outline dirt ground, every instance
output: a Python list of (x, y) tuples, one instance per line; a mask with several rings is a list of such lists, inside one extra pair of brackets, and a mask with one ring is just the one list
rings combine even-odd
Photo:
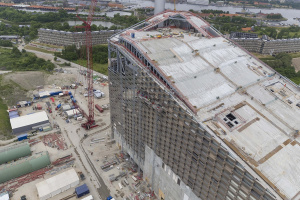
[(292, 60), (292, 64), (294, 67), (296, 72), (300, 71), (300, 58), (293, 58)]
[(3, 75), (3, 80), (1, 84), (9, 84), (14, 86), (13, 91), (4, 95), (3, 96), (9, 106), (16, 105), (17, 102), (23, 100), (27, 101), (31, 101), (33, 97), (33, 91), (37, 89), (38, 86), (51, 85), (61, 86), (64, 85), (70, 85), (76, 81), (77, 68), (64, 68), (66, 73), (62, 73), (54, 72), (53, 74), (49, 74), (44, 72), (37, 71), (19, 72), (10, 73)]

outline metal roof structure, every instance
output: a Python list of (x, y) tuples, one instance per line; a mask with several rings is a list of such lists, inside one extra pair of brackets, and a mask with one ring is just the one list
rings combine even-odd
[(45, 200), (54, 196), (69, 189), (69, 188), (74, 187), (79, 184), (79, 178), (75, 170), (73, 168), (69, 170), (52, 177), (36, 184), (37, 189), (40, 200)]
[[(166, 11), (145, 21), (145, 25), (134, 27), (114, 36), (109, 40), (113, 43), (124, 45), (129, 44), (133, 45), (155, 69), (155, 75), (161, 78), (156, 81), (170, 89), (170, 94), (177, 94), (183, 108), (193, 114), (194, 118), (236, 158), (247, 170), (279, 199), (300, 199), (300, 137), (299, 133), (300, 127), (300, 87), (268, 66), (232, 41), (225, 38), (216, 30), (199, 17), (189, 12)], [(192, 26), (196, 32), (188, 32), (183, 26)], [(186, 23), (171, 24), (174, 18)]]
[(12, 161), (20, 158), (23, 157), (31, 155), (31, 151), (30, 147), (28, 143), (24, 143), (16, 145), (6, 148), (1, 148), (0, 151), (0, 165), (10, 161)]
[(48, 152), (41, 152), (43, 153), (36, 154), (30, 157), (22, 159), (18, 161), (9, 164), (3, 165), (0, 166), (0, 183), (3, 183), (7, 181), (21, 176), (27, 174), (45, 167), (51, 164)]
[(39, 112), (28, 115), (22, 116), (16, 118), (10, 119), (10, 121), (12, 129), (15, 129), (37, 123), (49, 120), (47, 115), (45, 111), (41, 111), (43, 112)]
[(3, 192), (5, 193), (0, 193), (0, 200), (9, 200), (9, 196), (8, 192)]

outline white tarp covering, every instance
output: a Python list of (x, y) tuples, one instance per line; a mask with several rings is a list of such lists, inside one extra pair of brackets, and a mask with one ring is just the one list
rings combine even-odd
[(65, 111), (66, 115), (69, 117), (73, 117), (75, 115), (80, 114), (80, 111), (77, 109), (73, 109), (71, 110)]
[(71, 169), (67, 171), (50, 178), (36, 184), (37, 189), (40, 200), (45, 200), (50, 198), (69, 189), (69, 188), (74, 187), (79, 184), (79, 178), (75, 170)]
[(47, 115), (45, 111), (41, 111), (43, 112), (39, 112), (23, 116), (22, 116), (15, 118), (10, 119), (10, 121), (12, 129), (14, 129), (30, 125), (31, 124), (35, 124), (41, 122), (45, 122), (43, 121), (49, 120)]
[(0, 200), (9, 200), (9, 194), (6, 192), (2, 193), (0, 195)]
[(93, 196), (91, 195), (88, 196), (80, 200), (93, 200)]
[(71, 108), (71, 106), (69, 105), (64, 105), (63, 107), (62, 105), (62, 110), (65, 111), (72, 109)]

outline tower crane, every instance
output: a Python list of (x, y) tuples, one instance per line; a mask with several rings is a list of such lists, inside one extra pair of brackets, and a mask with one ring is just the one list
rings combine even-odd
[(174, 11), (176, 11), (176, 0), (174, 0)]
[(88, 130), (94, 127), (99, 126), (95, 124), (94, 115), (94, 105), (93, 84), (93, 63), (92, 46), (92, 42), (91, 25), (94, 13), (95, 8), (97, 3), (97, 0), (91, 0), (91, 2), (88, 16), (86, 20), (83, 20), (77, 13), (76, 17), (83, 22), (84, 25), (77, 28), (84, 28), (85, 30), (86, 36), (86, 40), (87, 68), (87, 72), (86, 76), (87, 80), (88, 100), (88, 114), (87, 114), (77, 105), (79, 109), (87, 119), (87, 122), (86, 122), (80, 125)]

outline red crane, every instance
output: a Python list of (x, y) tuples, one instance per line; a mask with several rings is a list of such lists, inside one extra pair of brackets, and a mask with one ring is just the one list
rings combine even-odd
[(89, 14), (86, 20), (83, 20), (78, 14), (75, 16), (85, 24), (79, 28), (85, 28), (86, 37), (86, 41), (87, 67), (87, 76), (86, 74), (88, 88), (87, 86), (88, 94), (88, 115), (81, 109), (80, 109), (87, 119), (87, 122), (83, 123), (81, 126), (88, 130), (88, 129), (98, 126), (95, 124), (94, 115), (94, 105), (93, 84), (93, 63), (92, 46), (92, 42), (91, 25), (94, 13), (94, 10), (96, 6), (97, 0), (91, 0), (90, 8), (89, 10)]

